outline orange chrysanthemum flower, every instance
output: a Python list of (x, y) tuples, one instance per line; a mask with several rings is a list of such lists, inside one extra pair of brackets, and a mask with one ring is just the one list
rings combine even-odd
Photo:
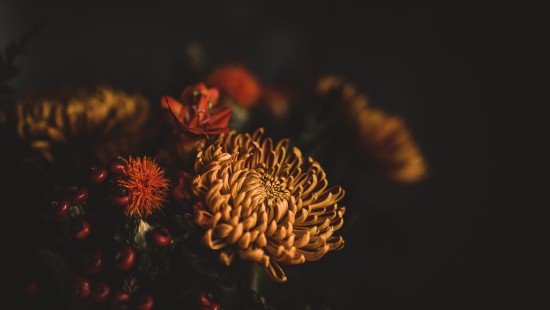
[(125, 213), (129, 216), (136, 216), (140, 217), (144, 215), (150, 215), (155, 210), (162, 208), (168, 194), (169, 180), (164, 177), (164, 171), (152, 160), (146, 157), (140, 158), (134, 158), (130, 157), (124, 160), (125, 166), (123, 172), (124, 177), (118, 180), (118, 184), (126, 189), (129, 195), (130, 201), (125, 208)]
[(244, 108), (248, 108), (254, 106), (258, 101), (261, 91), (261, 87), (256, 77), (244, 67), (236, 65), (226, 65), (218, 68), (211, 73), (207, 79), (207, 83), (212, 86), (220, 89), (222, 93), (234, 100), (236, 104)]
[(275, 143), (269, 138), (263, 138), (263, 129), (259, 128), (254, 134), (238, 134), (234, 131), (219, 136), (213, 144), (200, 146), (195, 163), (195, 177), (191, 180), (183, 173), (176, 191), (181, 191), (177, 196), (186, 198), (191, 193), (196, 200), (194, 207), (195, 222), (204, 229), (202, 243), (209, 248), (219, 251), (219, 261), (229, 266), (235, 257), (260, 264), (271, 278), (281, 283), (288, 280), (281, 265), (294, 265), (317, 260), (332, 250), (340, 250), (344, 245), (344, 239), (335, 233), (343, 224), (344, 207), (338, 204), (346, 192), (339, 186), (330, 187), (323, 168), (311, 158), (303, 156), (299, 149), (289, 146), (289, 139)]

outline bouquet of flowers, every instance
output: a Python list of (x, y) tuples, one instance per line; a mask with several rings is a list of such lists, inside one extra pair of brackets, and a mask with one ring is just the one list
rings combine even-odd
[(192, 83), (181, 87), (181, 93), (152, 98), (103, 85), (74, 89), (62, 89), (52, 94), (14, 96), (9, 93), (9, 81), (15, 76), (14, 61), (24, 40), (9, 46), (0, 58), (3, 98), (0, 120), (4, 139), (13, 145), (3, 156), (7, 175), (13, 175), (10, 193), (4, 202), (13, 205), (15, 222), (10, 259), (18, 262), (18, 267), (5, 271), (5, 286), (12, 297), (5, 304), (9, 309), (61, 308), (76, 309), (259, 309), (313, 308), (311, 301), (278, 297), (290, 293), (283, 283), (294, 277), (299, 281), (308, 275), (299, 271), (302, 266), (310, 265), (314, 272), (322, 272), (314, 262), (345, 248), (341, 228), (357, 206), (347, 206), (339, 172), (343, 165), (352, 163), (357, 174), (368, 174), (396, 182), (411, 183), (425, 178), (427, 168), (422, 155), (404, 121), (371, 106), (367, 96), (352, 83), (339, 76), (320, 76), (313, 87), (284, 83), (264, 85), (246, 66), (239, 64), (204, 65), (196, 50), (188, 76)]

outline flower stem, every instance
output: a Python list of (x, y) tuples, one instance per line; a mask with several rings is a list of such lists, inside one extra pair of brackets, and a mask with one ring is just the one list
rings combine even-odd
[(257, 293), (258, 293), (259, 286), (260, 274), (259, 265), (255, 263), (252, 263), (250, 269), (250, 289), (251, 289)]

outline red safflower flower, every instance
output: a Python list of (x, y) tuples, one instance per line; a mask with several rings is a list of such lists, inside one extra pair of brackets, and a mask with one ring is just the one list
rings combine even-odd
[(146, 157), (140, 158), (135, 158), (129, 157), (129, 159), (125, 159), (123, 171), (124, 178), (118, 180), (117, 184), (123, 187), (127, 190), (130, 197), (130, 203), (125, 206), (125, 213), (129, 216), (136, 216), (140, 217), (146, 215), (150, 215), (154, 211), (162, 208), (168, 194), (169, 184), (169, 180), (164, 177), (164, 170), (159, 167), (154, 161)]

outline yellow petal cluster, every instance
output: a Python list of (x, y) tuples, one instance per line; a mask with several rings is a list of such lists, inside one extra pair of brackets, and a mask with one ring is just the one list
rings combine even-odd
[(220, 251), (219, 258), (222, 263), (231, 264), (235, 256), (262, 265), (272, 279), (283, 283), (287, 278), (280, 264), (291, 265), (321, 259), (328, 251), (341, 249), (344, 244), (342, 237), (333, 234), (342, 226), (345, 208), (337, 204), (344, 197), (344, 190), (338, 186), (328, 187), (328, 181), (322, 167), (311, 158), (304, 158), (298, 148), (289, 148), (289, 141), (285, 139), (275, 143), (269, 138), (263, 138), (263, 129), (259, 129), (253, 134), (237, 134), (233, 131), (222, 135), (212, 144), (200, 147), (195, 164), (196, 175), (191, 184), (193, 195), (199, 198), (199, 202), (195, 206), (195, 221), (205, 229), (202, 241), (209, 248)]
[(426, 175), (427, 167), (423, 157), (410, 132), (402, 119), (394, 116), (390, 116), (379, 110), (371, 109), (367, 111), (362, 111), (358, 116), (360, 126), (357, 133), (362, 142), (359, 146), (363, 153), (369, 154), (378, 164), (381, 171), (389, 178), (395, 181), (404, 182), (414, 182), (420, 180)]
[(139, 95), (130, 95), (122, 91), (118, 91), (102, 86), (92, 90), (68, 90), (54, 97), (44, 98), (23, 98), (14, 105), (14, 112), (9, 115), (3, 115), (4, 122), (13, 124), (20, 139), (25, 142), (49, 161), (54, 161), (53, 149), (57, 146), (69, 144), (78, 140), (90, 139), (93, 143), (94, 139), (102, 139), (101, 144), (110, 138), (124, 134), (132, 134), (137, 132), (147, 120), (149, 115), (149, 104), (147, 99)]
[(357, 141), (349, 153), (356, 153), (384, 176), (396, 182), (416, 182), (425, 177), (428, 169), (422, 154), (405, 122), (399, 117), (389, 115), (377, 109), (370, 107), (367, 97), (363, 94), (358, 93), (355, 86), (344, 79), (336, 76), (327, 76), (319, 80), (317, 84), (317, 94), (326, 97), (332, 96), (336, 97), (337, 112), (342, 118), (342, 127), (346, 131), (341, 135), (348, 136)]

